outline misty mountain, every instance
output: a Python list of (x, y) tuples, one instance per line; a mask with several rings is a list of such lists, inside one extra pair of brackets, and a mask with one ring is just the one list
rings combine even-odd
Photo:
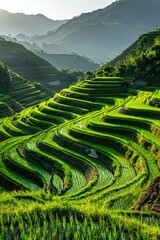
[[(1, 35), (0, 36), (0, 41), (4, 42), (5, 39), (8, 42), (18, 43), (18, 44), (22, 45), (30, 51), (31, 51), (41, 58), (52, 64), (52, 66), (53, 66), (59, 69), (63, 69), (83, 71), (83, 72), (92, 71), (99, 67), (99, 64), (95, 63), (92, 59), (88, 58), (89, 57), (78, 55), (80, 54), (72, 53), (68, 54), (63, 51), (63, 49), (60, 50), (62, 51), (58, 51), (59, 49), (58, 47), (54, 46), (57, 51), (56, 50), (54, 54), (49, 53), (50, 51), (50, 47), (52, 50), (52, 43), (51, 46), (47, 45), (48, 47), (45, 51), (36, 44), (35, 43), (27, 42), (25, 39), (25, 35), (21, 34), (17, 35), (21, 38), (21, 41), (18, 41), (17, 38), (13, 38), (9, 36)], [(43, 44), (43, 49), (45, 45), (46, 44)], [(26, 39), (28, 39), (27, 36)], [(1, 52), (0, 55), (1, 57)]]
[(44, 52), (36, 51), (35, 53), (42, 58), (49, 62), (54, 66), (57, 68), (62, 69), (75, 69), (86, 72), (87, 71), (92, 71), (99, 67), (100, 66), (96, 63), (95, 63), (90, 59), (84, 56), (80, 56), (80, 55), (74, 53), (70, 54), (48, 54)]
[(3, 10), (0, 9), (0, 34), (8, 35), (10, 34), (14, 36), (20, 33), (27, 35), (36, 35), (36, 34), (40, 35), (45, 34), (49, 31), (53, 31), (54, 30), (63, 24), (66, 23), (67, 20), (53, 20), (48, 18), (41, 14), (33, 15), (26, 15), (22, 13), (11, 13), (7, 11)]
[[(108, 61), (112, 59), (121, 52), (129, 46), (135, 39), (139, 37), (142, 33), (147, 32), (159, 27), (160, 19), (160, 0), (120, 0), (113, 3), (106, 8), (97, 10), (90, 13), (85, 13), (68, 21), (57, 29), (56, 31), (49, 33), (45, 36), (36, 40), (37, 44), (42, 44), (42, 42), (51, 46), (52, 43), (54, 47), (56, 44), (64, 48), (66, 52), (76, 52), (81, 55), (86, 55), (93, 59), (97, 62)], [(51, 48), (49, 53), (53, 53)]]

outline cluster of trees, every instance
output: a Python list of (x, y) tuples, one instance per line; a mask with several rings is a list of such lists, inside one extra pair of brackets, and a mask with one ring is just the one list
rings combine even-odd
[(11, 90), (11, 86), (12, 78), (8, 67), (1, 62), (0, 63), (0, 88), (3, 92), (7, 93)]
[(65, 77), (68, 78), (69, 78), (69, 77), (75, 81), (75, 80), (80, 78), (84, 76), (84, 72), (77, 69), (62, 69), (60, 70), (61, 72), (62, 73), (67, 76)]
[(131, 51), (124, 60), (120, 61), (113, 67), (108, 65), (104, 66), (96, 72), (96, 75), (101, 76), (118, 76), (123, 77), (127, 79), (133, 79), (134, 81), (139, 80), (145, 80), (147, 83), (147, 85), (155, 85), (160, 86), (160, 37), (156, 38), (153, 45), (148, 39), (145, 35), (138, 44), (136, 49)]

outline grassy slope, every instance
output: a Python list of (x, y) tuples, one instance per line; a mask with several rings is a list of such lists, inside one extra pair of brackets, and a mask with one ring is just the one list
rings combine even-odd
[(55, 93), (45, 87), (41, 84), (32, 83), (24, 79), (18, 75), (13, 73), (12, 74), (12, 80), (10, 88), (10, 91), (7, 93), (0, 91), (0, 107), (1, 111), (0, 114), (0, 118), (10, 116), (16, 113), (16, 112), (20, 112), (21, 110), (30, 106), (33, 106), (39, 103), (48, 99)]
[[(14, 235), (14, 229), (15, 219), (10, 226), (10, 216), (13, 221), (15, 212), (19, 218), (18, 228), (21, 226), (20, 234), (25, 234), (21, 225), (25, 212), (28, 212), (27, 218), (29, 222), (25, 223), (30, 232), (31, 224), (36, 224), (37, 233), (33, 231), (29, 233), (32, 238), (41, 233), (37, 215), (41, 213), (42, 222), (49, 224), (51, 217), (50, 212), (56, 213), (59, 220), (51, 220), (51, 224), (56, 221), (59, 227), (63, 221), (64, 232), (57, 232), (68, 239), (73, 238), (70, 232), (66, 231), (65, 221), (69, 222), (74, 213), (77, 219), (74, 240), (83, 237), (78, 235), (82, 231), (86, 239), (92, 239), (94, 234), (103, 233), (100, 239), (106, 239), (110, 234), (110, 239), (117, 239), (120, 233), (122, 239), (139, 239), (158, 239), (159, 233), (158, 224), (158, 211), (159, 207), (158, 196), (156, 201), (153, 201), (153, 192), (147, 190), (150, 184), (155, 186), (154, 194), (158, 194), (153, 180), (159, 176), (160, 164), (159, 160), (160, 148), (159, 142), (160, 130), (160, 112), (157, 102), (159, 102), (159, 91), (153, 92), (145, 91), (127, 90), (121, 78), (107, 78), (103, 77), (88, 80), (63, 90), (60, 94), (56, 94), (54, 98), (42, 103), (35, 107), (24, 110), (17, 116), (3, 120), (0, 125), (0, 133), (3, 140), (0, 145), (0, 152), (1, 162), (0, 167), (1, 189), (1, 212), (7, 215), (1, 215), (2, 223), (8, 222), (9, 228)], [(84, 216), (92, 217), (92, 224), (85, 222)], [(101, 221), (105, 219), (104, 223), (100, 222), (99, 229), (95, 230), (97, 220)], [(44, 223), (44, 239), (46, 238), (48, 228)], [(149, 202), (142, 201), (147, 192)], [(113, 227), (108, 227), (108, 232), (104, 231), (103, 226), (106, 228), (111, 223)], [(86, 235), (84, 225), (92, 235)], [(11, 194), (3, 195), (7, 190), (12, 190)], [(14, 193), (15, 189), (27, 190)], [(83, 222), (83, 228), (79, 230), (80, 222)], [(3, 233), (8, 231), (3, 226)], [(29, 216), (34, 214), (34, 220)], [(130, 211), (131, 207), (137, 211)], [(139, 201), (141, 205), (135, 205)], [(35, 188), (40, 190), (34, 192)], [(101, 215), (102, 219), (98, 220)]]

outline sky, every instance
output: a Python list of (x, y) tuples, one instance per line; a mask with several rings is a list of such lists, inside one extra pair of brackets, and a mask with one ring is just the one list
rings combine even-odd
[(13, 13), (19, 12), (27, 14), (36, 14), (40, 13), (52, 19), (70, 19), (81, 14), (81, 13), (88, 12), (101, 8), (104, 8), (116, 0), (0, 0), (0, 9), (3, 9)]

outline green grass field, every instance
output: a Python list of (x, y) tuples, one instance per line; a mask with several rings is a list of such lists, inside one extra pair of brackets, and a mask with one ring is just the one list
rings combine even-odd
[[(99, 240), (141, 240), (160, 240), (160, 111), (159, 107), (160, 97), (160, 91), (155, 89), (143, 91), (127, 89), (122, 78), (97, 77), (77, 84), (63, 90), (52, 98), (25, 109), (9, 117), (0, 119), (0, 223), (0, 239), (47, 240), (45, 239), (88, 240), (92, 239)], [(34, 97), (30, 93), (27, 98)], [(0, 103), (0, 109), (5, 106)], [(19, 91), (23, 89), (19, 85)]]

